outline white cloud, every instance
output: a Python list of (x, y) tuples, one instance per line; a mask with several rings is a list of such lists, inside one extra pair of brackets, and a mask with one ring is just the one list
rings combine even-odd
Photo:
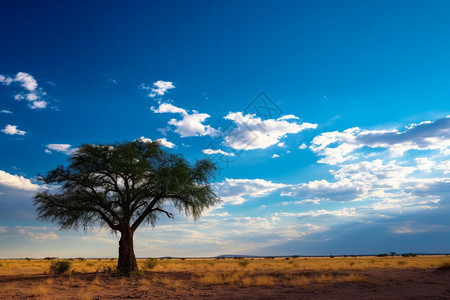
[(0, 74), (0, 82), (4, 85), (10, 85), (14, 80), (13, 78), (9, 77), (5, 77), (5, 76)]
[(152, 105), (151, 110), (155, 113), (178, 113), (184, 115), (188, 115), (187, 111), (186, 110), (175, 106), (169, 103), (161, 103), (158, 108), (154, 108)]
[(206, 119), (210, 117), (209, 115), (204, 113), (200, 113), (194, 110), (190, 113), (184, 109), (180, 108), (168, 103), (161, 103), (158, 108), (151, 107), (151, 110), (156, 113), (177, 113), (182, 116), (182, 120), (172, 119), (167, 124), (177, 127), (174, 131), (182, 137), (201, 136), (209, 135), (210, 136), (215, 136), (219, 131), (215, 129), (208, 125), (204, 125), (203, 123)]
[(0, 185), (11, 187), (17, 189), (29, 191), (36, 191), (39, 187), (39, 185), (35, 184), (33, 184), (30, 180), (23, 177), (24, 176), (14, 175), (10, 174), (2, 170), (0, 170)]
[(36, 226), (16, 226), (16, 230), (22, 235), (27, 236), (29, 239), (37, 241), (50, 240), (59, 240), (59, 237), (56, 233), (52, 232), (45, 232), (48, 231), (47, 227), (43, 226), (42, 227)]
[(12, 112), (8, 110), (4, 110), (4, 109), (0, 111), (0, 113), (11, 114), (12, 114)]
[(421, 157), (419, 158), (415, 158), (415, 160), (417, 164), (417, 168), (422, 171), (429, 173), (436, 164), (435, 162), (426, 157)]
[(146, 90), (151, 90), (151, 91), (148, 96), (153, 98), (157, 96), (162, 96), (169, 90), (175, 88), (175, 87), (172, 82), (159, 80), (156, 82), (154, 82), (152, 87), (146, 86), (145, 84), (141, 84), (140, 88)]
[(30, 74), (22, 72), (18, 72), (15, 77), (14, 81), (21, 83), (22, 88), (23, 87), (30, 92), (35, 91), (38, 86), (37, 82)]
[(450, 160), (446, 160), (446, 161), (441, 162), (435, 167), (437, 170), (441, 170), (446, 174), (450, 173)]
[(43, 100), (40, 101), (36, 101), (32, 102), (33, 103), (28, 106), (32, 109), (45, 109), (47, 106), (47, 102)]
[[(169, 141), (165, 138), (161, 138), (154, 141), (155, 142), (162, 146), (169, 148), (175, 148), (176, 146), (175, 144)], [(147, 143), (151, 143), (152, 141), (152, 140), (143, 136), (139, 138), (136, 140), (140, 140), (142, 142)]]
[(4, 85), (11, 85), (12, 83), (16, 83), (20, 85), (25, 91), (15, 95), (13, 99), (20, 101), (25, 99), (30, 102), (31, 102), (28, 106), (32, 109), (43, 109), (47, 107), (47, 103), (42, 97), (47, 94), (43, 89), (38, 87), (38, 84), (35, 78), (31, 75), (27, 73), (23, 72), (18, 72), (14, 78), (8, 76), (0, 75), (0, 82)]
[(313, 129), (317, 127), (317, 124), (305, 123), (300, 124), (288, 122), (284, 120), (280, 120), (270, 119), (264, 120), (251, 114), (243, 115), (242, 112), (230, 113), (224, 119), (232, 120), (236, 126), (225, 136), (224, 143), (227, 146), (235, 149), (242, 150), (264, 149), (279, 143), (282, 138), (288, 134), (294, 134), (306, 129)]
[(12, 125), (8, 124), (5, 128), (1, 130), (3, 132), (8, 135), (25, 135), (26, 133), (26, 131), (20, 130), (18, 130), (16, 125)]
[(271, 158), (279, 158), (280, 156), (281, 155), (275, 154), (273, 154)]
[(205, 154), (209, 155), (220, 154), (226, 156), (235, 156), (235, 154), (233, 153), (229, 153), (224, 151), (220, 149), (215, 150), (211, 149), (204, 149), (201, 151)]
[(217, 194), (225, 203), (236, 204), (240, 204), (246, 201), (246, 197), (262, 197), (267, 195), (274, 191), (282, 188), (287, 185), (275, 183), (261, 179), (230, 179), (228, 178), (223, 181), (218, 183), (214, 183), (213, 186)]
[(302, 143), (298, 148), (302, 150), (307, 148), (307, 145), (304, 143)]
[(286, 115), (281, 117), (277, 119), (278, 121), (285, 120), (296, 119), (300, 119), (294, 115), (290, 114), (288, 115)]
[(338, 210), (330, 211), (323, 209), (313, 211), (296, 213), (290, 212), (282, 212), (274, 213), (275, 216), (296, 217), (303, 217), (307, 216), (316, 217), (326, 215), (334, 216), (339, 217), (353, 217), (358, 216), (356, 209), (352, 207), (353, 208), (345, 208)]
[(428, 121), (408, 126), (405, 130), (401, 132), (396, 129), (388, 130), (362, 130), (357, 127), (351, 128), (343, 131), (325, 132), (314, 138), (310, 147), (315, 153), (324, 157), (317, 162), (334, 165), (357, 157), (355, 151), (364, 147), (377, 148), (383, 148), (389, 150), (392, 157), (401, 157), (407, 150), (435, 150), (448, 151), (450, 144), (450, 117), (446, 117), (432, 122)]
[[(71, 155), (77, 149), (71, 148), (73, 147), (69, 144), (50, 144), (46, 145), (46, 147), (48, 150), (52, 150), (63, 153), (67, 155)], [(48, 152), (46, 151), (46, 153), (50, 153)]]

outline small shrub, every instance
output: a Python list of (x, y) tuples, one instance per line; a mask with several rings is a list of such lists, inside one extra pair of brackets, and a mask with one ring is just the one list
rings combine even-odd
[(449, 261), (442, 263), (438, 268), (438, 270), (444, 271), (442, 270), (449, 270), (450, 272), (450, 261)]
[(245, 267), (249, 264), (249, 261), (247, 260), (240, 260), (238, 263), (240, 266)]
[(292, 258), (295, 259), (299, 257), (298, 255), (293, 255)]
[(417, 255), (413, 253), (406, 253), (401, 255), (404, 257), (416, 257)]
[(90, 267), (93, 267), (95, 264), (92, 262), (87, 262), (86, 265)]
[(56, 257), (46, 257), (43, 259), (48, 260), (53, 260), (58, 258)]
[(2, 267), (3, 266), (0, 262), (0, 267)]
[(158, 263), (158, 260), (154, 258), (148, 258), (148, 259), (144, 261), (144, 268), (150, 270), (154, 268)]
[(114, 273), (116, 270), (116, 268), (112, 266), (108, 265), (109, 266), (104, 266), (102, 270), (102, 272), (110, 274)]
[(333, 255), (328, 256), (331, 258), (335, 258), (335, 256)]
[(355, 265), (355, 262), (349, 262), (350, 267), (351, 266)]
[(386, 257), (389, 255), (385, 253), (382, 254), (379, 254), (378, 257)]
[(71, 262), (67, 260), (61, 260), (59, 261), (52, 261), (52, 263), (50, 265), (50, 273), (56, 275), (61, 275), (69, 271), (71, 267)]
[(407, 262), (405, 261), (398, 261), (398, 265), (401, 266), (403, 266), (407, 264)]

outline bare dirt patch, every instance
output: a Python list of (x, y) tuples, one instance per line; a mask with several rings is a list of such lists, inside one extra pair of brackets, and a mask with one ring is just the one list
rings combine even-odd
[(319, 271), (312, 270), (293, 271), (253, 271), (237, 270), (228, 272), (158, 271), (147, 271), (141, 276), (122, 278), (103, 273), (92, 273), (86, 274), (78, 273), (56, 277), (45, 275), (19, 276), (0, 276), (0, 299), (24, 299), (28, 298), (47, 299), (331, 299), (425, 299), (450, 299), (450, 271), (446, 269), (415, 269), (375, 268), (362, 270)]

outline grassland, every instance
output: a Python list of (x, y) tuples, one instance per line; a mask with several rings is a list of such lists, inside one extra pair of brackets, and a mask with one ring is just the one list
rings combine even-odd
[(284, 258), (268, 259), (261, 258), (249, 259), (159, 259), (150, 264), (144, 260), (138, 260), (139, 268), (143, 271), (129, 278), (115, 276), (113, 271), (117, 263), (115, 259), (72, 259), (72, 268), (66, 275), (54, 276), (49, 273), (50, 260), (33, 259), (29, 260), (0, 260), (0, 299), (19, 299), (28, 298), (51, 299), (93, 299), (130, 298), (155, 299), (168, 297), (178, 299), (206, 299), (303, 298), (336, 298), (341, 299), (364, 298), (379, 298), (396, 296), (414, 298), (433, 297), (450, 298), (450, 256), (424, 256), (410, 257), (389, 256), (385, 257), (333, 257)]

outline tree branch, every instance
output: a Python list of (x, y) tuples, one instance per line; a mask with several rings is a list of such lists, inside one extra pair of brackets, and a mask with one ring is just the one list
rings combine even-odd
[(138, 227), (145, 219), (148, 215), (153, 209), (156, 204), (161, 198), (162, 197), (155, 197), (144, 211), (135, 221), (132, 225), (131, 228), (132, 232), (134, 232)]
[(169, 217), (167, 218), (173, 219), (174, 217), (174, 215), (173, 214), (168, 212), (164, 210), (159, 208), (156, 208), (151, 211), (159, 211), (164, 213)]

